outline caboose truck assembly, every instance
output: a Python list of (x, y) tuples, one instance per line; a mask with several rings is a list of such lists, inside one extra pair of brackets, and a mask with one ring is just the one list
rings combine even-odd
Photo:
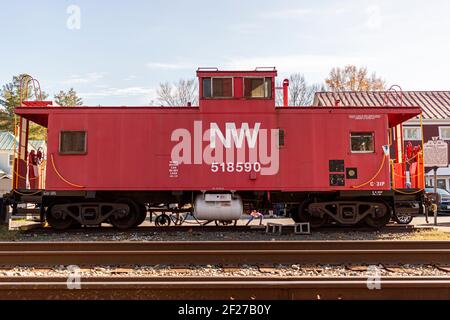
[[(77, 225), (98, 225), (108, 222), (120, 230), (136, 226), (144, 221), (148, 207), (160, 206), (191, 211), (198, 220), (229, 222), (236, 221), (245, 212), (252, 209), (267, 210), (278, 204), (287, 205), (294, 221), (310, 222), (314, 228), (331, 223), (342, 225), (366, 224), (373, 227), (382, 227), (393, 217), (419, 214), (423, 209), (423, 194), (424, 182), (422, 152), (417, 149), (413, 157), (405, 157), (400, 124), (421, 114), (420, 108), (411, 106), (349, 107), (287, 107), (288, 80), (283, 82), (284, 106), (275, 107), (275, 68), (258, 68), (252, 71), (221, 71), (215, 68), (200, 68), (197, 72), (199, 83), (199, 106), (159, 107), (60, 107), (46, 101), (23, 101), (15, 110), (18, 120), (18, 154), (14, 168), (14, 190), (3, 197), (3, 217), (7, 219), (6, 206), (11, 206), (15, 215), (19, 204), (35, 204), (41, 209), (41, 219), (56, 229), (64, 229)], [(29, 120), (48, 129), (45, 182), (36, 183), (29, 162), (27, 147)]]

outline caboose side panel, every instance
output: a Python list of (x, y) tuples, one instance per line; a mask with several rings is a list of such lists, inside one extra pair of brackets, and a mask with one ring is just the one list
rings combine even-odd
[[(379, 115), (367, 114), (363, 117), (360, 113), (333, 111), (311, 113), (306, 111), (291, 109), (281, 110), (280, 123), (280, 128), (286, 128), (285, 144), (280, 151), (280, 179), (284, 190), (294, 190), (298, 188), (305, 190), (352, 190), (354, 187), (369, 181), (381, 167), (380, 172), (373, 181), (361, 187), (362, 190), (386, 190), (390, 188), (389, 158), (384, 160), (383, 145), (388, 145), (388, 126), (386, 114)], [(353, 150), (351, 145), (352, 137), (363, 134), (372, 136), (373, 145), (365, 151)], [(346, 173), (352, 170), (356, 173), (352, 177)], [(361, 118), (367, 120), (356, 120)]]
[[(250, 114), (246, 113), (232, 115), (227, 113), (202, 114), (194, 110), (154, 110), (142, 108), (125, 113), (118, 110), (80, 110), (52, 114), (49, 128), (48, 149), (54, 160), (47, 165), (47, 189), (52, 190), (70, 190), (80, 188), (69, 184), (65, 180), (89, 190), (312, 190), (344, 190), (370, 179), (380, 166), (383, 158), (382, 145), (388, 144), (386, 116), (366, 117), (371, 120), (354, 120), (359, 114), (337, 112), (333, 115), (323, 111), (279, 110), (275, 113)], [(62, 134), (74, 131), (86, 132), (86, 151), (79, 154), (65, 154), (60, 151)], [(230, 134), (231, 148), (226, 148), (217, 138), (217, 148), (221, 149), (222, 157), (211, 158), (211, 133), (207, 132), (213, 127), (217, 128), (217, 134), (226, 137), (227, 128), (231, 123), (240, 138), (240, 130), (248, 129), (239, 141), (231, 140), (234, 134)], [(374, 144), (368, 152), (351, 152), (351, 133), (372, 135)], [(389, 189), (389, 168), (387, 160), (374, 184), (368, 185), (363, 189)], [(347, 168), (355, 169), (357, 174), (349, 180), (345, 176)], [(330, 161), (342, 163), (338, 168), (330, 168)], [(335, 175), (339, 181), (331, 180), (330, 175)], [(181, 159), (174, 159), (174, 153), (179, 155)], [(246, 170), (245, 165), (250, 165), (251, 170)], [(243, 170), (237, 164), (242, 162)]]

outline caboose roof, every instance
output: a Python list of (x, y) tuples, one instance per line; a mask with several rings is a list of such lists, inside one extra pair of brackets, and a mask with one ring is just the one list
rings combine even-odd
[[(152, 113), (156, 115), (163, 113), (176, 115), (182, 113), (199, 113), (199, 107), (163, 107), (141, 106), (93, 106), (56, 107), (16, 107), (15, 113), (42, 126), (47, 127), (49, 114), (63, 114), (69, 117), (79, 112), (88, 113), (110, 114), (147, 113)], [(273, 112), (283, 112), (295, 114), (300, 113), (304, 114), (325, 113), (345, 114), (374, 115), (381, 115), (385, 114), (388, 116), (389, 126), (392, 127), (416, 116), (421, 113), (420, 107), (392, 107), (388, 106), (380, 107), (363, 107), (357, 106), (355, 107), (280, 107), (274, 108)], [(256, 110), (252, 113), (258, 113), (267, 114), (268, 112), (264, 110)], [(240, 112), (237, 109), (235, 113)]]
[(249, 77), (253, 76), (266, 77), (277, 77), (277, 71), (275, 67), (258, 67), (253, 70), (220, 70), (217, 68), (212, 68), (206, 67), (208, 68), (197, 68), (197, 77), (219, 77), (223, 76), (234, 77)]

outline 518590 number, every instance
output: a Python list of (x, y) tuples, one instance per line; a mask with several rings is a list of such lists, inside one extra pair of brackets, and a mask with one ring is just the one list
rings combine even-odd
[(250, 163), (252, 162), (236, 162), (238, 163), (231, 162), (223, 163), (213, 162), (211, 165), (211, 171), (215, 173), (218, 172), (249, 172), (253, 171), (256, 172), (260, 172), (261, 170), (261, 164), (258, 162)]

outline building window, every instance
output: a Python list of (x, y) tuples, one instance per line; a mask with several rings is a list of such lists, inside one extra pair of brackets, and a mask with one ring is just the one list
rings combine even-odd
[(233, 78), (203, 78), (203, 98), (231, 98), (233, 95)]
[(270, 78), (244, 78), (244, 96), (247, 98), (271, 98), (272, 88), (271, 89), (272, 79)]
[(350, 136), (351, 152), (354, 153), (373, 153), (374, 151), (374, 134), (371, 132), (359, 132), (357, 133), (351, 133)]
[(443, 140), (450, 140), (450, 127), (439, 127), (439, 138)]
[(446, 186), (446, 180), (444, 179), (437, 179), (437, 188), (444, 189), (446, 190), (447, 189)]
[(419, 127), (404, 127), (403, 130), (403, 135), (404, 140), (415, 141), (421, 141), (422, 139), (422, 135), (421, 128)]
[(60, 136), (59, 154), (86, 154), (86, 131), (61, 131)]
[(11, 168), (14, 164), (14, 160), (15, 158), (14, 154), (10, 154), (9, 157), (9, 165)]

